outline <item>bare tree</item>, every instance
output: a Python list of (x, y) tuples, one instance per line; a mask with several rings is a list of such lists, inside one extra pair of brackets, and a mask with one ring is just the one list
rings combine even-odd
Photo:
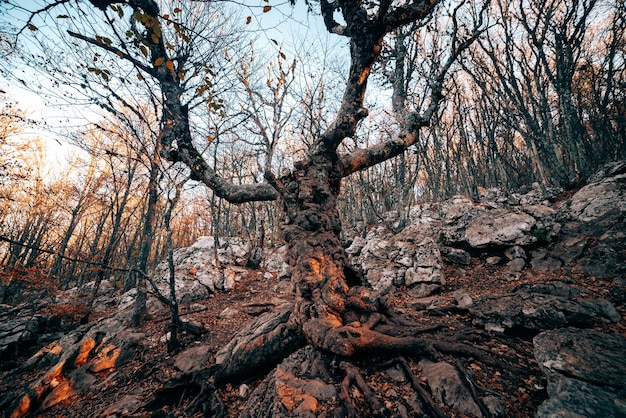
[[(183, 57), (174, 54), (167, 47), (164, 26), (175, 17), (161, 10), (157, 2), (150, 0), (132, 0), (127, 2), (103, 1), (92, 3), (108, 14), (110, 10), (123, 15), (125, 6), (133, 9), (131, 24), (144, 29), (135, 31), (147, 52), (148, 59), (130, 51), (130, 43), (122, 38), (118, 44), (106, 39), (75, 33), (71, 35), (130, 62), (160, 86), (163, 107), (160, 136), (163, 155), (171, 161), (184, 163), (191, 170), (192, 178), (203, 182), (219, 196), (233, 203), (278, 199), (282, 210), (281, 227), (287, 246), (287, 256), (297, 294), (293, 318), (310, 343), (323, 350), (343, 355), (350, 355), (377, 350), (425, 349), (425, 342), (415, 338), (396, 337), (374, 330), (375, 318), (380, 316), (378, 302), (370, 300), (368, 289), (361, 286), (347, 260), (340, 238), (341, 224), (336, 204), (342, 178), (400, 155), (417, 140), (419, 129), (429, 125), (443, 97), (442, 89), (448, 72), (456, 60), (478, 35), (480, 24), (480, 7), (472, 25), (460, 25), (457, 19), (463, 12), (462, 4), (450, 9), (453, 35), (449, 51), (433, 68), (432, 77), (428, 82), (429, 99), (413, 111), (403, 108), (398, 116), (399, 128), (396, 135), (366, 148), (357, 148), (345, 153), (338, 151), (344, 140), (355, 136), (360, 122), (369, 114), (364, 104), (370, 73), (378, 61), (385, 38), (398, 29), (430, 17), (437, 8), (437, 2), (418, 1), (396, 6), (389, 2), (367, 4), (349, 0), (335, 5), (323, 0), (319, 4), (326, 28), (331, 33), (344, 37), (349, 41), (351, 62), (341, 104), (335, 118), (312, 143), (305, 158), (295, 163), (292, 172), (276, 174), (270, 163), (264, 165), (264, 183), (233, 184), (222, 178), (203, 156), (193, 141), (189, 110), (184, 102), (183, 73), (188, 71)], [(355, 327), (352, 323), (355, 313), (369, 313), (368, 326)], [(175, 22), (182, 38), (194, 36), (184, 31), (184, 22)], [(346, 24), (336, 22), (333, 16), (340, 11)]]

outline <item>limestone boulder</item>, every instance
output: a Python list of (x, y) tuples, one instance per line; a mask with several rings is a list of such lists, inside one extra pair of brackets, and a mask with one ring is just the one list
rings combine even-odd
[(536, 336), (533, 340), (535, 358), (547, 378), (547, 388), (549, 399), (539, 406), (537, 417), (542, 418), (561, 416), (626, 417), (626, 357), (626, 338), (617, 334), (608, 334), (597, 330), (570, 328), (545, 331)]
[[(218, 291), (227, 292), (231, 291), (245, 270), (241, 265), (245, 264), (249, 250), (249, 246), (243, 243), (242, 239), (230, 237), (217, 240), (217, 251), (215, 247), (216, 241), (212, 236), (205, 236), (199, 238), (192, 246), (175, 250), (174, 257), (176, 280), (175, 286), (177, 295), (181, 303), (189, 303), (199, 300), (205, 299)], [(163, 261), (155, 269), (153, 273), (158, 288), (163, 295), (169, 295), (169, 271), (167, 261)], [(269, 257), (264, 266), (279, 269), (282, 265), (282, 254), (279, 250), (265, 254)]]
[(532, 216), (526, 213), (520, 212), (514, 212), (504, 209), (496, 209), (482, 213), (470, 222), (465, 232), (464, 238), (471, 247), (477, 248), (500, 247), (519, 245), (529, 245), (537, 242), (537, 237), (532, 234), (534, 228), (537, 223), (536, 219)]
[(582, 292), (561, 282), (556, 281), (521, 285), (513, 293), (501, 295), (491, 295), (478, 299), (470, 309), (474, 323), (488, 330), (502, 332), (516, 328), (536, 331), (559, 328), (569, 326), (591, 326), (595, 320), (603, 320), (607, 322), (616, 322), (621, 319), (615, 307), (610, 301), (602, 299), (574, 299)]
[(352, 261), (362, 270), (367, 285), (382, 294), (386, 294), (399, 287), (418, 288), (417, 292), (421, 295), (426, 296), (439, 289), (440, 285), (446, 284), (442, 258), (439, 244), (430, 236), (424, 233), (430, 230), (430, 226), (422, 224), (408, 227), (399, 234), (393, 236), (368, 239)]
[(35, 381), (31, 382), (26, 388), (20, 388), (0, 396), (0, 403), (11, 417), (19, 417), (34, 413), (37, 410), (44, 410), (68, 399), (92, 391), (99, 382), (118, 368), (129, 362), (135, 355), (138, 349), (148, 343), (146, 335), (128, 328), (122, 315), (117, 313), (77, 328), (38, 351), (20, 367), (26, 370), (36, 368), (44, 370)]
[(576, 219), (586, 222), (592, 221), (601, 217), (608, 212), (615, 211), (622, 213), (626, 212), (626, 161), (621, 161), (606, 166), (595, 175), (590, 178), (588, 184), (582, 188), (574, 195), (568, 203), (569, 211)]

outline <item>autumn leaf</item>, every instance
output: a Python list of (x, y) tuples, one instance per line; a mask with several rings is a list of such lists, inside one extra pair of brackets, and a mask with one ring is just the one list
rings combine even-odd
[(214, 137), (210, 136), (211, 135), (206, 135), (206, 139), (211, 143), (214, 141)]
[(143, 81), (144, 80), (143, 76), (139, 73), (137, 73), (137, 77), (139, 81)]
[(272, 7), (272, 6), (267, 5), (263, 7), (263, 13), (266, 13), (270, 11)]
[(32, 31), (36, 31), (39, 29), (34, 25), (29, 23), (27, 26), (28, 29)]
[(143, 55), (147, 58), (148, 56), (148, 52), (147, 48), (143, 45), (142, 46), (141, 44), (140, 49)]
[(251, 18), (252, 20), (251, 16), (247, 16), (246, 21), (246, 25), (250, 24), (251, 22)]
[(174, 10), (174, 13), (180, 13), (182, 10), (180, 8), (176, 7)]
[(164, 59), (163, 57), (160, 57), (156, 59), (154, 63), (154, 66), (157, 67), (161, 66), (165, 60)]
[(167, 69), (171, 71), (173, 71), (174, 67), (174, 65), (172, 61), (168, 60), (167, 60), (165, 64)]

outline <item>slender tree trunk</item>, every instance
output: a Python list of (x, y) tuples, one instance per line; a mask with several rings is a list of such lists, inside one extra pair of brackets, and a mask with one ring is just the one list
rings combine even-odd
[[(140, 254), (137, 267), (141, 272), (146, 273), (149, 258), (152, 247), (153, 239), (153, 230), (158, 194), (158, 181), (159, 167), (157, 162), (153, 159), (151, 162), (150, 174), (148, 186), (148, 201), (144, 221), (144, 228), (142, 234)], [(146, 301), (147, 299), (147, 286), (145, 277), (142, 275), (137, 276), (137, 292), (132, 320), (133, 325), (140, 326), (147, 313)]]
[(58, 275), (62, 263), (63, 257), (64, 257), (70, 240), (74, 233), (75, 229), (78, 225), (78, 221), (79, 213), (82, 208), (82, 199), (79, 199), (76, 205), (71, 212), (71, 216), (69, 226), (68, 226), (61, 243), (54, 261), (53, 265), (50, 270), (48, 276), (51, 277)]
[(170, 204), (165, 214), (164, 219), (166, 230), (167, 255), (169, 274), (169, 306), (171, 318), (170, 325), (170, 338), (168, 342), (168, 351), (171, 352), (177, 351), (180, 347), (178, 339), (178, 332), (180, 320), (175, 285), (175, 276), (174, 253), (171, 224), (171, 218), (173, 210), (177, 204), (180, 197), (180, 192), (183, 184), (176, 186), (176, 192), (175, 196), (170, 202)]

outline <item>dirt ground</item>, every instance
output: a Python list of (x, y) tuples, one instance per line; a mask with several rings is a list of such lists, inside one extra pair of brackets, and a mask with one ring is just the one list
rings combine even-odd
[[(453, 336), (484, 351), (500, 365), (488, 364), (473, 357), (448, 355), (442, 359), (466, 371), (471, 387), (482, 394), (494, 393), (499, 395), (506, 410), (506, 417), (533, 417), (540, 403), (546, 399), (545, 380), (533, 356), (532, 337), (536, 334), (529, 332), (498, 334), (473, 327), (468, 312), (456, 308), (452, 292), (463, 288), (475, 299), (488, 294), (508, 293), (520, 283), (567, 279), (572, 285), (587, 289), (589, 296), (614, 300), (622, 317), (626, 316), (623, 302), (625, 289), (577, 272), (540, 274), (527, 269), (519, 280), (509, 281), (502, 279), (504, 266), (490, 265), (477, 258), (473, 258), (471, 264), (462, 268), (451, 266), (446, 267), (446, 284), (442, 293), (437, 296), (438, 308), (419, 310), (406, 314), (408, 319), (428, 327), (439, 325), (431, 334)], [(107, 375), (94, 391), (80, 398), (71, 397), (64, 402), (34, 415), (44, 417), (96, 417), (111, 405), (129, 395), (137, 395), (146, 401), (181, 373), (174, 367), (174, 353), (168, 353), (163, 336), (167, 333), (169, 319), (164, 309), (161, 316), (152, 318), (139, 330), (150, 337), (150, 344), (143, 344), (129, 363)], [(273, 308), (276, 292), (277, 278), (267, 279), (264, 271), (249, 270), (229, 293), (219, 293), (208, 299), (181, 306), (182, 319), (202, 326), (204, 332), (198, 336), (183, 333), (181, 337), (182, 349), (198, 344), (209, 345), (213, 354), (226, 344), (237, 330), (257, 316)], [(392, 400), (397, 397), (409, 397), (412, 391), (408, 382), (395, 380), (388, 374), (389, 358), (375, 357), (355, 362), (370, 387), (383, 399)], [(234, 386), (228, 385), (220, 390), (219, 395), (227, 408), (227, 416), (237, 418), (246, 401), (241, 384), (253, 390), (260, 381), (259, 377)], [(160, 416), (185, 416), (184, 406), (194, 398), (194, 392), (180, 394), (161, 393), (159, 407), (147, 415)], [(6, 381), (7, 370), (0, 375), (0, 392), (19, 385), (24, 387), (36, 377), (32, 374), (23, 374)], [(616, 324), (596, 323), (595, 328), (626, 335), (626, 326), (623, 320)], [(395, 305), (402, 306), (403, 293), (399, 292), (387, 302), (392, 309)], [(220, 318), (220, 313), (227, 307), (238, 312), (231, 318)], [(409, 359), (408, 364), (418, 377), (418, 359)], [(351, 395), (358, 402), (363, 400), (363, 394), (355, 389)], [(320, 406), (320, 413), (335, 406), (331, 403)], [(443, 407), (443, 412), (449, 417), (460, 416)], [(341, 378), (334, 383), (339, 387)], [(133, 416), (146, 416), (145, 412)], [(24, 360), (30, 353), (23, 353)]]

